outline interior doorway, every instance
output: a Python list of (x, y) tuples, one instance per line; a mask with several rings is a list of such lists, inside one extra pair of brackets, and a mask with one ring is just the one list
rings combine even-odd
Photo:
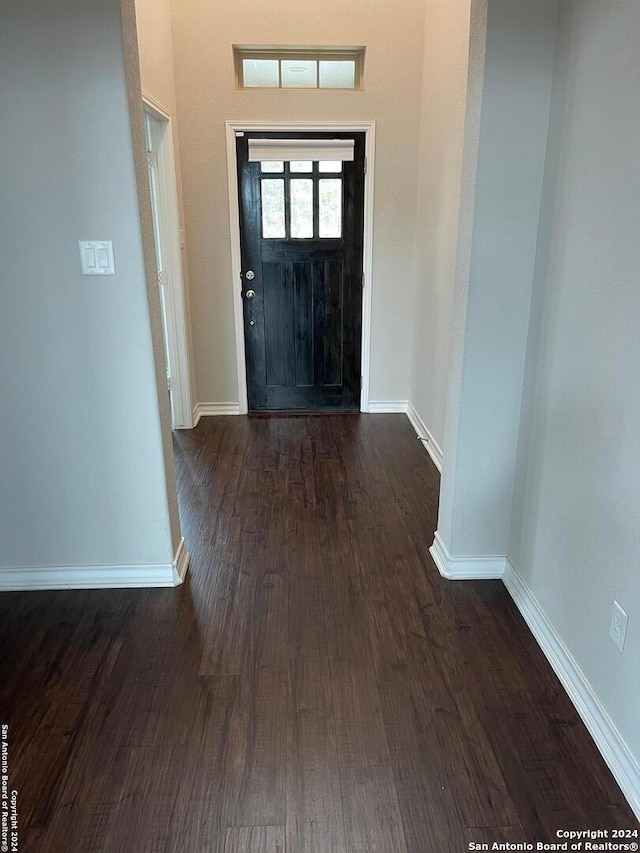
[(168, 393), (170, 402), (172, 429), (193, 428), (193, 408), (190, 375), (190, 365), (187, 330), (187, 312), (183, 282), (181, 253), (183, 248), (179, 223), (176, 177), (170, 116), (145, 100), (144, 104), (145, 122), (145, 136), (157, 265), (157, 278), (160, 296)]

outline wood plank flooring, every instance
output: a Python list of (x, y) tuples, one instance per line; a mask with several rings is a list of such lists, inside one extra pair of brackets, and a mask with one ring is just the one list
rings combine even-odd
[(175, 434), (175, 449), (183, 528), (193, 560), (186, 584), (177, 589), (16, 593), (0, 595), (0, 717), (10, 725), (10, 786), (19, 789), (20, 851), (84, 853), (460, 853), (473, 841), (554, 841), (557, 828), (628, 828), (638, 826), (587, 732), (500, 582), (450, 583), (440, 578), (428, 554), (437, 518), (438, 474), (403, 415), (337, 416), (289, 418), (204, 418), (195, 431)]

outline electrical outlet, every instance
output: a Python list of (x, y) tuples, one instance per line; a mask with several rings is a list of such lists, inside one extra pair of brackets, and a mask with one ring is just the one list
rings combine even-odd
[(610, 637), (621, 652), (623, 651), (626, 635), (628, 620), (628, 615), (619, 604), (618, 602), (614, 600), (610, 629)]

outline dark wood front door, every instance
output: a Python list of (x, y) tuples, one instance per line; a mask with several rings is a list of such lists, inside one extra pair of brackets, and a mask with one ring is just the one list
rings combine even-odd
[(323, 160), (249, 162), (249, 138), (303, 138), (302, 134), (277, 134), (257, 133), (237, 137), (243, 306), (249, 411), (355, 411), (359, 409), (361, 374), (362, 274), (364, 202), (364, 134), (313, 134), (313, 139), (354, 139), (354, 161)]

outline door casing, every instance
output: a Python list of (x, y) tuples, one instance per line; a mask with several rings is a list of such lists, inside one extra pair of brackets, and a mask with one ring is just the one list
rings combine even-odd
[(153, 140), (158, 166), (158, 203), (160, 210), (161, 232), (158, 236), (165, 256), (166, 297), (167, 347), (171, 364), (171, 409), (173, 429), (190, 429), (194, 427), (193, 398), (191, 383), (191, 356), (189, 342), (189, 317), (183, 277), (181, 236), (179, 218), (176, 171), (173, 147), (171, 114), (143, 91), (142, 96), (144, 113), (153, 121)]
[(341, 122), (244, 122), (226, 121), (226, 130), (232, 276), (236, 354), (240, 414), (247, 414), (248, 409), (243, 310), (242, 296), (239, 195), (237, 172), (236, 135), (245, 132), (278, 132), (297, 131), (306, 133), (321, 132), (364, 132), (366, 164), (364, 195), (364, 223), (362, 316), (361, 370), (362, 374), (360, 408), (364, 412), (369, 412), (370, 386), (371, 302), (372, 280), (373, 226), (374, 161), (375, 147), (375, 121)]

